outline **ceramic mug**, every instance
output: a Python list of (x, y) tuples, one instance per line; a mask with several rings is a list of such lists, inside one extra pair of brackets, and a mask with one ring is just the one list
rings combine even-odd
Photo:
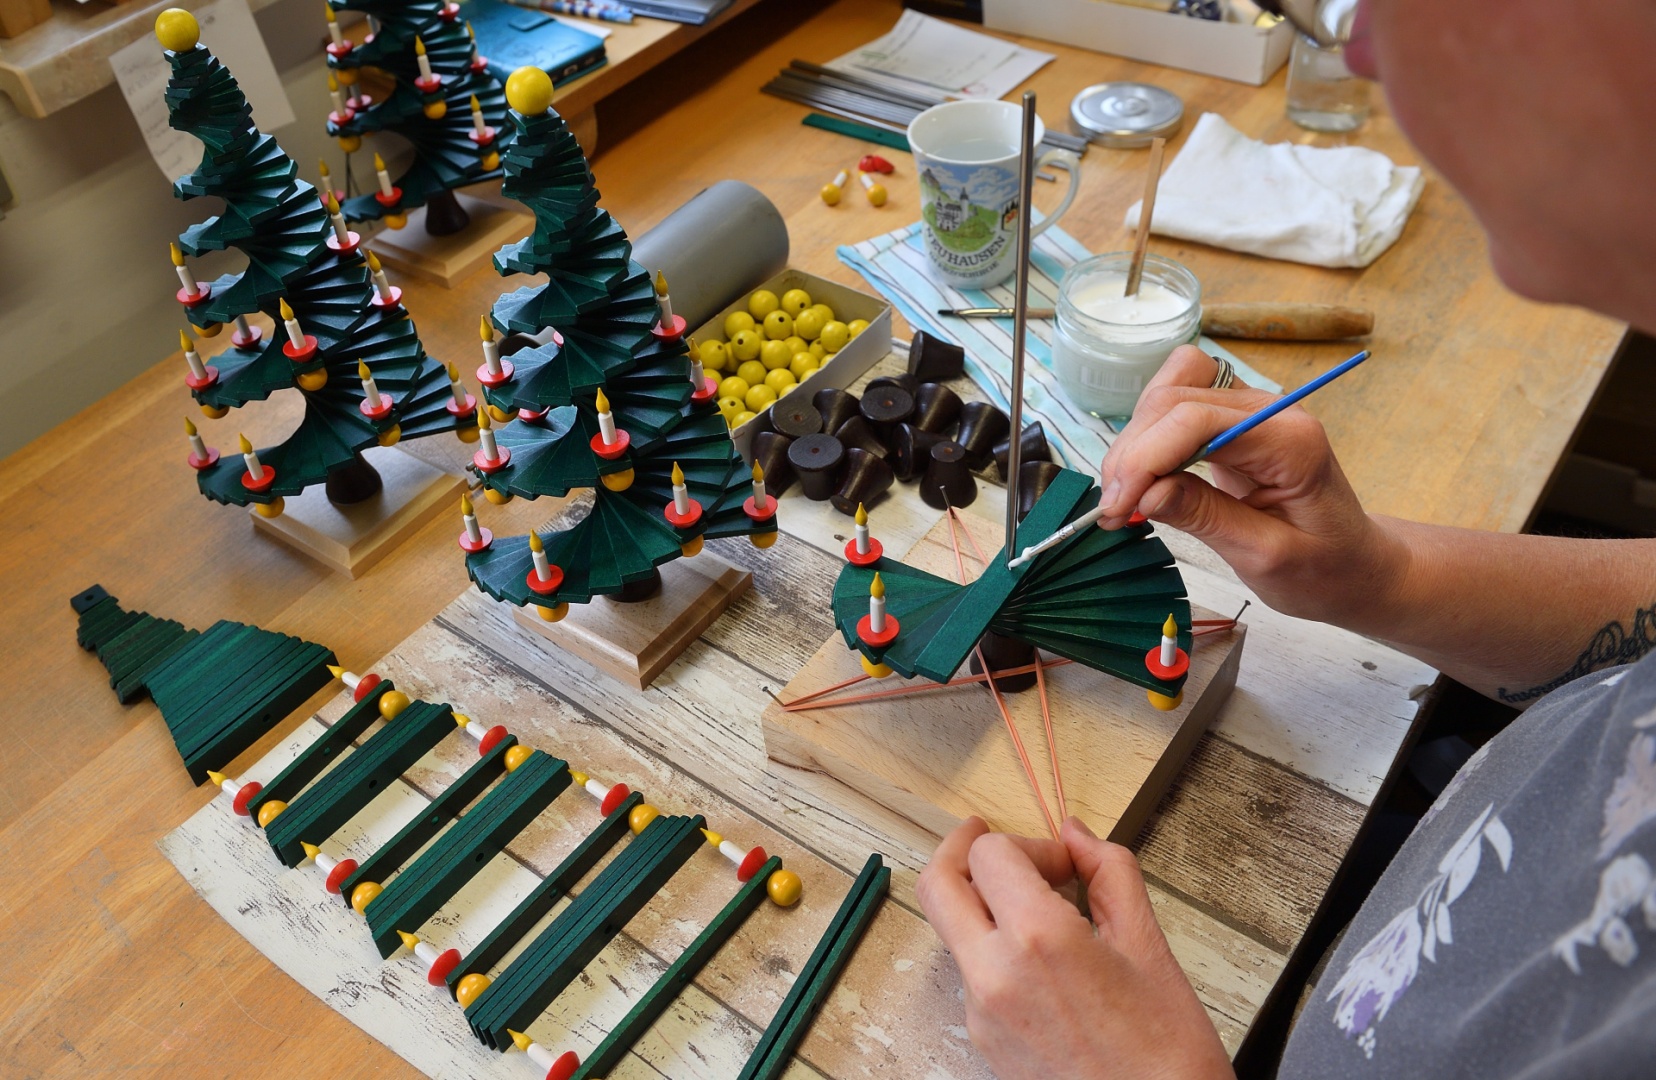
[[(906, 130), (919, 178), (922, 207), (922, 230), (925, 248), (939, 279), (956, 288), (985, 289), (1006, 281), (1015, 271), (1022, 110), (1019, 104), (997, 100), (971, 99), (941, 103), (920, 113)], [(1032, 237), (1054, 224), (1071, 205), (1079, 184), (1079, 159), (1070, 151), (1051, 149), (1039, 153), (1036, 167), (1052, 166), (1066, 171), (1069, 185), (1058, 207), (1030, 230)], [(1037, 117), (1035, 135), (1037, 148), (1044, 136), (1044, 126)]]

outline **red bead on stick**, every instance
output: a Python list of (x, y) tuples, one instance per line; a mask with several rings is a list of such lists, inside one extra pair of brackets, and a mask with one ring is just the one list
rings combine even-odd
[(762, 846), (755, 846), (746, 855), (738, 867), (736, 873), (739, 882), (745, 883), (751, 879), (767, 861), (769, 857)]
[(353, 702), (360, 702), (379, 685), (382, 679), (378, 674), (372, 672), (361, 677), (353, 694)]
[(240, 816), (250, 816), (248, 804), (262, 789), (262, 784), (254, 780), (241, 786), (233, 798), (233, 811)]
[(607, 816), (615, 811), (619, 806), (631, 793), (629, 787), (623, 783), (617, 783), (611, 787), (602, 800), (600, 807), (601, 813)]
[(487, 730), (479, 743), (480, 756), (485, 756), (503, 739), (510, 733), (503, 725), (497, 725)]
[(325, 882), (325, 887), (330, 894), (339, 894), (344, 881), (359, 868), (355, 859), (346, 859), (339, 862), (329, 873)]
[(546, 1074), (546, 1080), (568, 1080), (580, 1068), (580, 1059), (574, 1051), (567, 1051), (558, 1058)]
[(428, 983), (433, 986), (442, 987), (446, 985), (447, 976), (460, 962), (462, 958), (458, 949), (450, 948), (442, 953), (433, 963), (427, 974)]

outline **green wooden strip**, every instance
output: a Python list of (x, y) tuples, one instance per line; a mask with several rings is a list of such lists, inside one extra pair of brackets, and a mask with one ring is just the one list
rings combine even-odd
[(345, 879), (341, 888), (341, 899), (349, 907), (349, 897), (357, 885), (365, 881), (382, 884), (395, 873), (467, 805), (477, 798), (495, 779), (505, 773), (504, 753), (517, 743), (516, 737), (509, 734), (503, 738), (432, 801), (424, 812), (409, 822), (392, 838), (359, 864), (358, 869)]
[(183, 746), (195, 747), (210, 738), (242, 711), (242, 702), (256, 700), (288, 674), (293, 664), (301, 658), (306, 645), (301, 639), (272, 634), (273, 640), (263, 637), (251, 639), (245, 653), (234, 656), (229, 663), (199, 670), (197, 685), (202, 692), (192, 693), (187, 709), (171, 703), (163, 707), (163, 715)]
[(305, 857), (301, 842), (320, 845), (456, 727), (450, 706), (415, 701), (356, 751), (299, 796), (266, 829), (266, 839), (286, 866), (297, 866)]
[(451, 992), (461, 978), (468, 974), (485, 972), (496, 964), (618, 841), (628, 833), (628, 819), (632, 808), (642, 802), (642, 794), (633, 792), (563, 859), (561, 863), (529, 893), (448, 975), (447, 984)]
[(503, 1051), (513, 1045), (508, 1030), (524, 1030), (582, 971), (705, 842), (700, 832), (706, 821), (699, 815), (692, 818), (676, 817), (668, 820), (671, 827), (666, 847), (654, 855), (647, 866), (619, 895), (608, 897), (581, 925), (580, 932), (565, 942), (554, 964), (518, 999), (503, 1019), (488, 1030), (490, 1045)]
[(891, 888), (891, 870), (882, 867), (873, 884), (858, 902), (843, 932), (836, 939), (818, 971), (770, 1048), (770, 1052), (750, 1078), (745, 1069), (741, 1080), (774, 1080), (786, 1072), (793, 1061), (793, 1052), (805, 1038), (833, 987), (863, 939)]
[(662, 827), (653, 822), (622, 851), (500, 974), (496, 981), (500, 986), (487, 1003), (481, 1000), (474, 1002), (475, 1014), (468, 1009), (468, 1020), (478, 1036), (488, 1042), (488, 1032), (502, 1015), (510, 1011), (523, 994), (530, 991), (563, 954), (569, 939), (598, 911), (629, 889), (676, 834), (670, 819), (657, 817)]
[(134, 618), (122, 624), (118, 630), (99, 641), (94, 650), (100, 661), (108, 667), (124, 648), (130, 648), (133, 642), (142, 640), (143, 632), (153, 625), (163, 621), (147, 613), (137, 612)]
[(911, 149), (906, 136), (898, 132), (892, 132), (857, 122), (810, 112), (801, 120), (804, 125), (813, 127), (899, 150), (907, 151)]
[(379, 717), (378, 698), (395, 686), (388, 680), (382, 680), (268, 783), (248, 803), (249, 812), (256, 819), (260, 808), (265, 802), (276, 800), (290, 802), (313, 779), (319, 775), (359, 736)]
[(706, 964), (737, 931), (749, 916), (766, 898), (766, 884), (770, 875), (782, 867), (780, 858), (772, 856), (709, 923), (699, 936), (689, 945), (640, 999), (572, 1076), (570, 1080), (595, 1080), (609, 1075), (636, 1042), (670, 1006)]
[(889, 891), (890, 871), (876, 852), (870, 858), (772, 1020), (737, 1080), (775, 1080), (785, 1072), (796, 1049)]
[(280, 684), (268, 688), (260, 703), (250, 704), (248, 709), (224, 728), (221, 734), (185, 759), (190, 774), (197, 784), (206, 782), (208, 770), (222, 770), (239, 754), (280, 723), (317, 691), (333, 680), (327, 666), (336, 659), (332, 652), (321, 646), (307, 643), (306, 652), (297, 659)]
[(118, 700), (125, 705), (147, 692), (147, 682), (151, 673), (167, 661), (177, 651), (187, 646), (189, 642), (199, 636), (199, 631), (192, 629), (185, 629), (176, 642), (168, 648), (158, 651), (142, 664), (137, 667), (114, 687)]
[(94, 650), (107, 633), (109, 627), (138, 613), (125, 611), (114, 598), (106, 595), (78, 611), (77, 640), (83, 649)]
[(110, 682), (112, 687), (125, 680), (135, 671), (151, 662), (157, 653), (178, 648), (189, 632), (182, 625), (171, 620), (153, 620), (150, 624), (122, 635), (99, 650), (99, 657), (110, 672)]
[(481, 802), (434, 842), (404, 874), (399, 874), (364, 910), (381, 957), (388, 957), (402, 945), (397, 930), (415, 932), (568, 787), (572, 780), (566, 762), (537, 750), (482, 797)]
[(220, 651), (233, 644), (245, 627), (227, 620), (219, 620), (198, 636), (187, 649), (183, 650), (155, 672), (149, 683), (152, 695), (158, 687), (165, 690), (181, 679), (193, 683), (196, 665), (205, 663), (209, 666), (220, 661)]
[(238, 674), (254, 670), (284, 640), (282, 635), (267, 635), (253, 627), (232, 623), (215, 636), (209, 631), (183, 651), (149, 684), (152, 697), (159, 705), (164, 698), (170, 703), (163, 711), (169, 718), (169, 727), (175, 727), (226, 688), (224, 678), (226, 673)]
[[(259, 712), (264, 706), (264, 702), (277, 694), (294, 679), (317, 663), (324, 650), (297, 639), (287, 639), (261, 661), (257, 669), (243, 673), (217, 694), (201, 703), (192, 715), (175, 728), (181, 752), (188, 757), (210, 744), (247, 717), (250, 712)], [(163, 713), (171, 726), (172, 714), (164, 706)]]
[(127, 611), (115, 607), (110, 611), (98, 613), (96, 618), (89, 624), (82, 646), (94, 651), (138, 621), (148, 617), (143, 612)]
[(493, 985), (466, 1010), (468, 1022), (479, 1039), (489, 1045), (488, 1031), (504, 1010), (508, 1009), (527, 986), (532, 986), (540, 973), (552, 960), (571, 927), (579, 923), (600, 897), (609, 895), (632, 879), (662, 845), (671, 830), (665, 826), (657, 830), (654, 822), (634, 839), (598, 875), (496, 978)]

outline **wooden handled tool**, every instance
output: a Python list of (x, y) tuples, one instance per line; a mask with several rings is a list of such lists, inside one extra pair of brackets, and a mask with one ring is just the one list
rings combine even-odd
[[(1366, 336), (1373, 331), (1374, 317), (1370, 310), (1330, 304), (1308, 303), (1249, 302), (1206, 304), (1202, 316), (1202, 331), (1210, 336), (1262, 340), (1338, 340)], [(1012, 317), (1011, 308), (984, 308), (939, 309), (938, 314), (960, 317)], [(1031, 307), (1027, 310), (1029, 318), (1048, 319), (1055, 317), (1055, 309)]]

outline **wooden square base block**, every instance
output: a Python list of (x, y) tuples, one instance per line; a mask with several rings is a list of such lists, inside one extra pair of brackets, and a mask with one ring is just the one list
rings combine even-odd
[(351, 578), (360, 576), (432, 518), (441, 513), (455, 513), (465, 480), (395, 448), (373, 447), (363, 454), (380, 474), (384, 485), (379, 494), (353, 506), (339, 507), (330, 502), (320, 484), (285, 499), (284, 513), (270, 520), (248, 510), (256, 527)]
[[(771, 703), (762, 715), (770, 771), (786, 784), (803, 786), (842, 805), (853, 817), (867, 809), (865, 799), (939, 837), (973, 814), (983, 817), (994, 830), (1045, 837), (1047, 826), (992, 697), (981, 683), (838, 707), (791, 712)], [(1053, 728), (1068, 810), (1100, 835), (1124, 844), (1134, 839), (1235, 684), (1245, 629), (1198, 639), (1180, 707), (1163, 713), (1150, 705), (1145, 690), (1072, 662), (1046, 671)], [(836, 633), (823, 645), (780, 695), (788, 702), (861, 674), (858, 657)], [(1059, 813), (1037, 688), (1005, 696), (1052, 813)], [(941, 576), (958, 577), (946, 518), (922, 539), (905, 562)], [(1001, 550), (1001, 526), (968, 513), (962, 516), (985, 553)], [(862, 682), (832, 696), (880, 691), (906, 685), (900, 676)], [(962, 537), (967, 575), (977, 574), (971, 545)], [(1193, 618), (1219, 618), (1193, 606)]]
[(544, 621), (533, 608), (515, 608), (515, 621), (541, 637), (578, 656), (627, 686), (643, 690), (736, 599), (750, 588), (753, 575), (705, 551), (693, 557), (676, 559), (660, 567), (663, 588), (654, 598), (625, 604), (600, 596), (587, 604), (571, 604), (567, 615), (555, 624)]
[(470, 216), (470, 223), (458, 233), (446, 236), (433, 236), (425, 230), (426, 208), (422, 206), (410, 212), (405, 226), (400, 229), (386, 229), (375, 235), (370, 245), (381, 261), (395, 270), (451, 288), (488, 262), (504, 244), (520, 239), (533, 229), (533, 219), (526, 214), (456, 192), (456, 198)]

